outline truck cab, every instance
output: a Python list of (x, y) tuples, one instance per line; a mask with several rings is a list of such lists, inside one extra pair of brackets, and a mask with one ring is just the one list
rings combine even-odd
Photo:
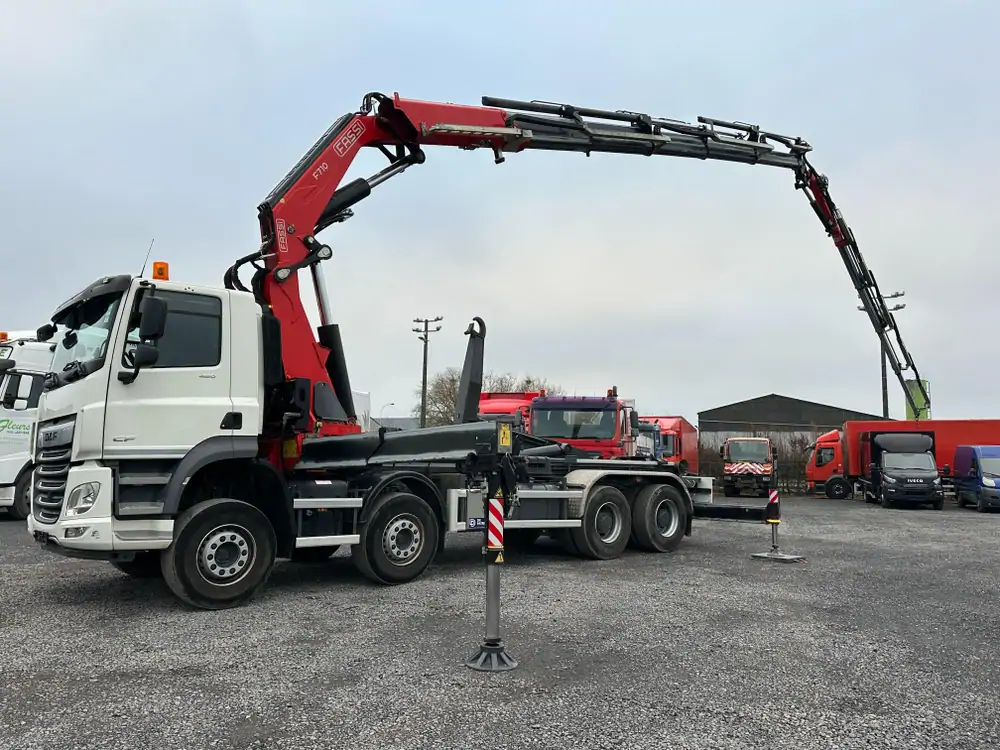
[(0, 509), (6, 508), (8, 515), (18, 520), (26, 519), (30, 511), (31, 436), (45, 377), (49, 370), (53, 354), (53, 346), (27, 337), (10, 339), (0, 332), (0, 362), (5, 363), (6, 369), (0, 373)]
[(776, 487), (777, 464), (774, 446), (768, 437), (733, 437), (725, 440), (718, 452), (723, 461), (723, 490), (726, 497), (739, 496), (743, 490), (753, 491), (758, 497), (767, 497), (771, 489)]
[(953, 467), (953, 480), (956, 499), (960, 508), (972, 502), (980, 513), (1000, 508), (1000, 445), (961, 445), (956, 448)]
[(816, 441), (808, 447), (809, 453), (806, 461), (805, 472), (808, 492), (821, 492), (831, 499), (844, 499), (852, 494), (852, 485), (844, 475), (842, 436), (841, 430), (832, 430), (819, 436)]
[(868, 457), (868, 475), (861, 481), (867, 500), (880, 503), (884, 507), (894, 507), (901, 504), (932, 505), (935, 510), (943, 510), (944, 495), (936, 459), (933, 451), (934, 441), (930, 436), (917, 433), (887, 433), (872, 436), (869, 440), (862, 441), (862, 454)]
[(648, 416), (641, 417), (641, 421), (655, 423), (660, 427), (662, 444), (662, 460), (676, 465), (681, 475), (699, 473), (699, 453), (698, 432), (694, 425), (683, 417), (675, 416)]
[(530, 433), (536, 436), (568, 444), (579, 450), (608, 459), (633, 457), (637, 455), (637, 438), (639, 430), (639, 418), (633, 402), (618, 398), (617, 387), (610, 388), (605, 397), (549, 396), (535, 398), (531, 403), (530, 416)]

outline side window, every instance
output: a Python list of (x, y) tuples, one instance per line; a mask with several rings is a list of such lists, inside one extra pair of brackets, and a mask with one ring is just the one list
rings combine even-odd
[[(160, 355), (154, 368), (211, 367), (218, 365), (221, 360), (222, 330), (222, 301), (216, 297), (191, 293), (156, 290), (155, 295), (166, 301), (168, 310), (164, 336), (156, 343)], [(131, 367), (131, 355), (138, 341), (139, 311), (143, 292), (137, 296), (131, 319), (122, 362), (123, 366)]]
[(831, 462), (834, 458), (834, 449), (827, 447), (817, 449), (816, 462), (816, 466), (819, 467), (823, 466)]

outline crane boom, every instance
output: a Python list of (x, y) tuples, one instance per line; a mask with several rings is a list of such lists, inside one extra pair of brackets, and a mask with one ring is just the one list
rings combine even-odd
[[(258, 251), (238, 260), (226, 274), (226, 287), (247, 291), (238, 278), (239, 267), (250, 262), (257, 268), (251, 289), (281, 323), (281, 347), (285, 378), (311, 383), (310, 421), (322, 435), (356, 431), (345, 361), (328, 294), (317, 264), (333, 256), (331, 249), (316, 238), (322, 229), (351, 217), (351, 207), (370, 195), (373, 188), (425, 160), (424, 146), (445, 146), (467, 150), (490, 149), (499, 165), (509, 154), (529, 150), (666, 156), (770, 166), (794, 171), (797, 189), (802, 189), (840, 252), (843, 261), (910, 404), (919, 415), (913, 395), (906, 386), (903, 370), (912, 371), (926, 403), (930, 403), (914, 364), (851, 231), (830, 196), (827, 180), (807, 162), (811, 146), (804, 140), (767, 131), (753, 125), (702, 117), (695, 124), (634, 112), (591, 109), (564, 104), (483, 97), (481, 106), (429, 102), (374, 93), (366, 94), (358, 111), (338, 118), (257, 208), (262, 240)], [(376, 174), (340, 185), (348, 168), (362, 147), (378, 148), (388, 159), (388, 165)], [(308, 268), (312, 274), (321, 320), (317, 342), (300, 299), (297, 272)]]

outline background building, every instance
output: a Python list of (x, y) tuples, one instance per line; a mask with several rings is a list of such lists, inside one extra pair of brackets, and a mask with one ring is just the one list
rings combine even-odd
[(717, 451), (726, 438), (738, 436), (769, 436), (778, 448), (779, 462), (779, 482), (786, 490), (801, 490), (805, 480), (804, 468), (809, 456), (809, 447), (819, 435), (842, 426), (846, 420), (881, 420), (880, 416), (775, 394), (763, 396), (718, 407), (698, 413), (701, 473), (721, 477), (722, 463)]

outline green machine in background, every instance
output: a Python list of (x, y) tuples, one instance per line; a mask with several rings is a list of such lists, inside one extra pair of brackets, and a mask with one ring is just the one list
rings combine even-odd
[[(930, 388), (929, 381), (925, 380), (906, 380), (905, 385), (920, 413), (916, 415), (909, 399), (906, 400), (906, 420), (923, 419), (931, 419)], [(923, 393), (919, 387), (918, 382), (923, 385)], [(928, 398), (923, 397), (925, 392)]]

